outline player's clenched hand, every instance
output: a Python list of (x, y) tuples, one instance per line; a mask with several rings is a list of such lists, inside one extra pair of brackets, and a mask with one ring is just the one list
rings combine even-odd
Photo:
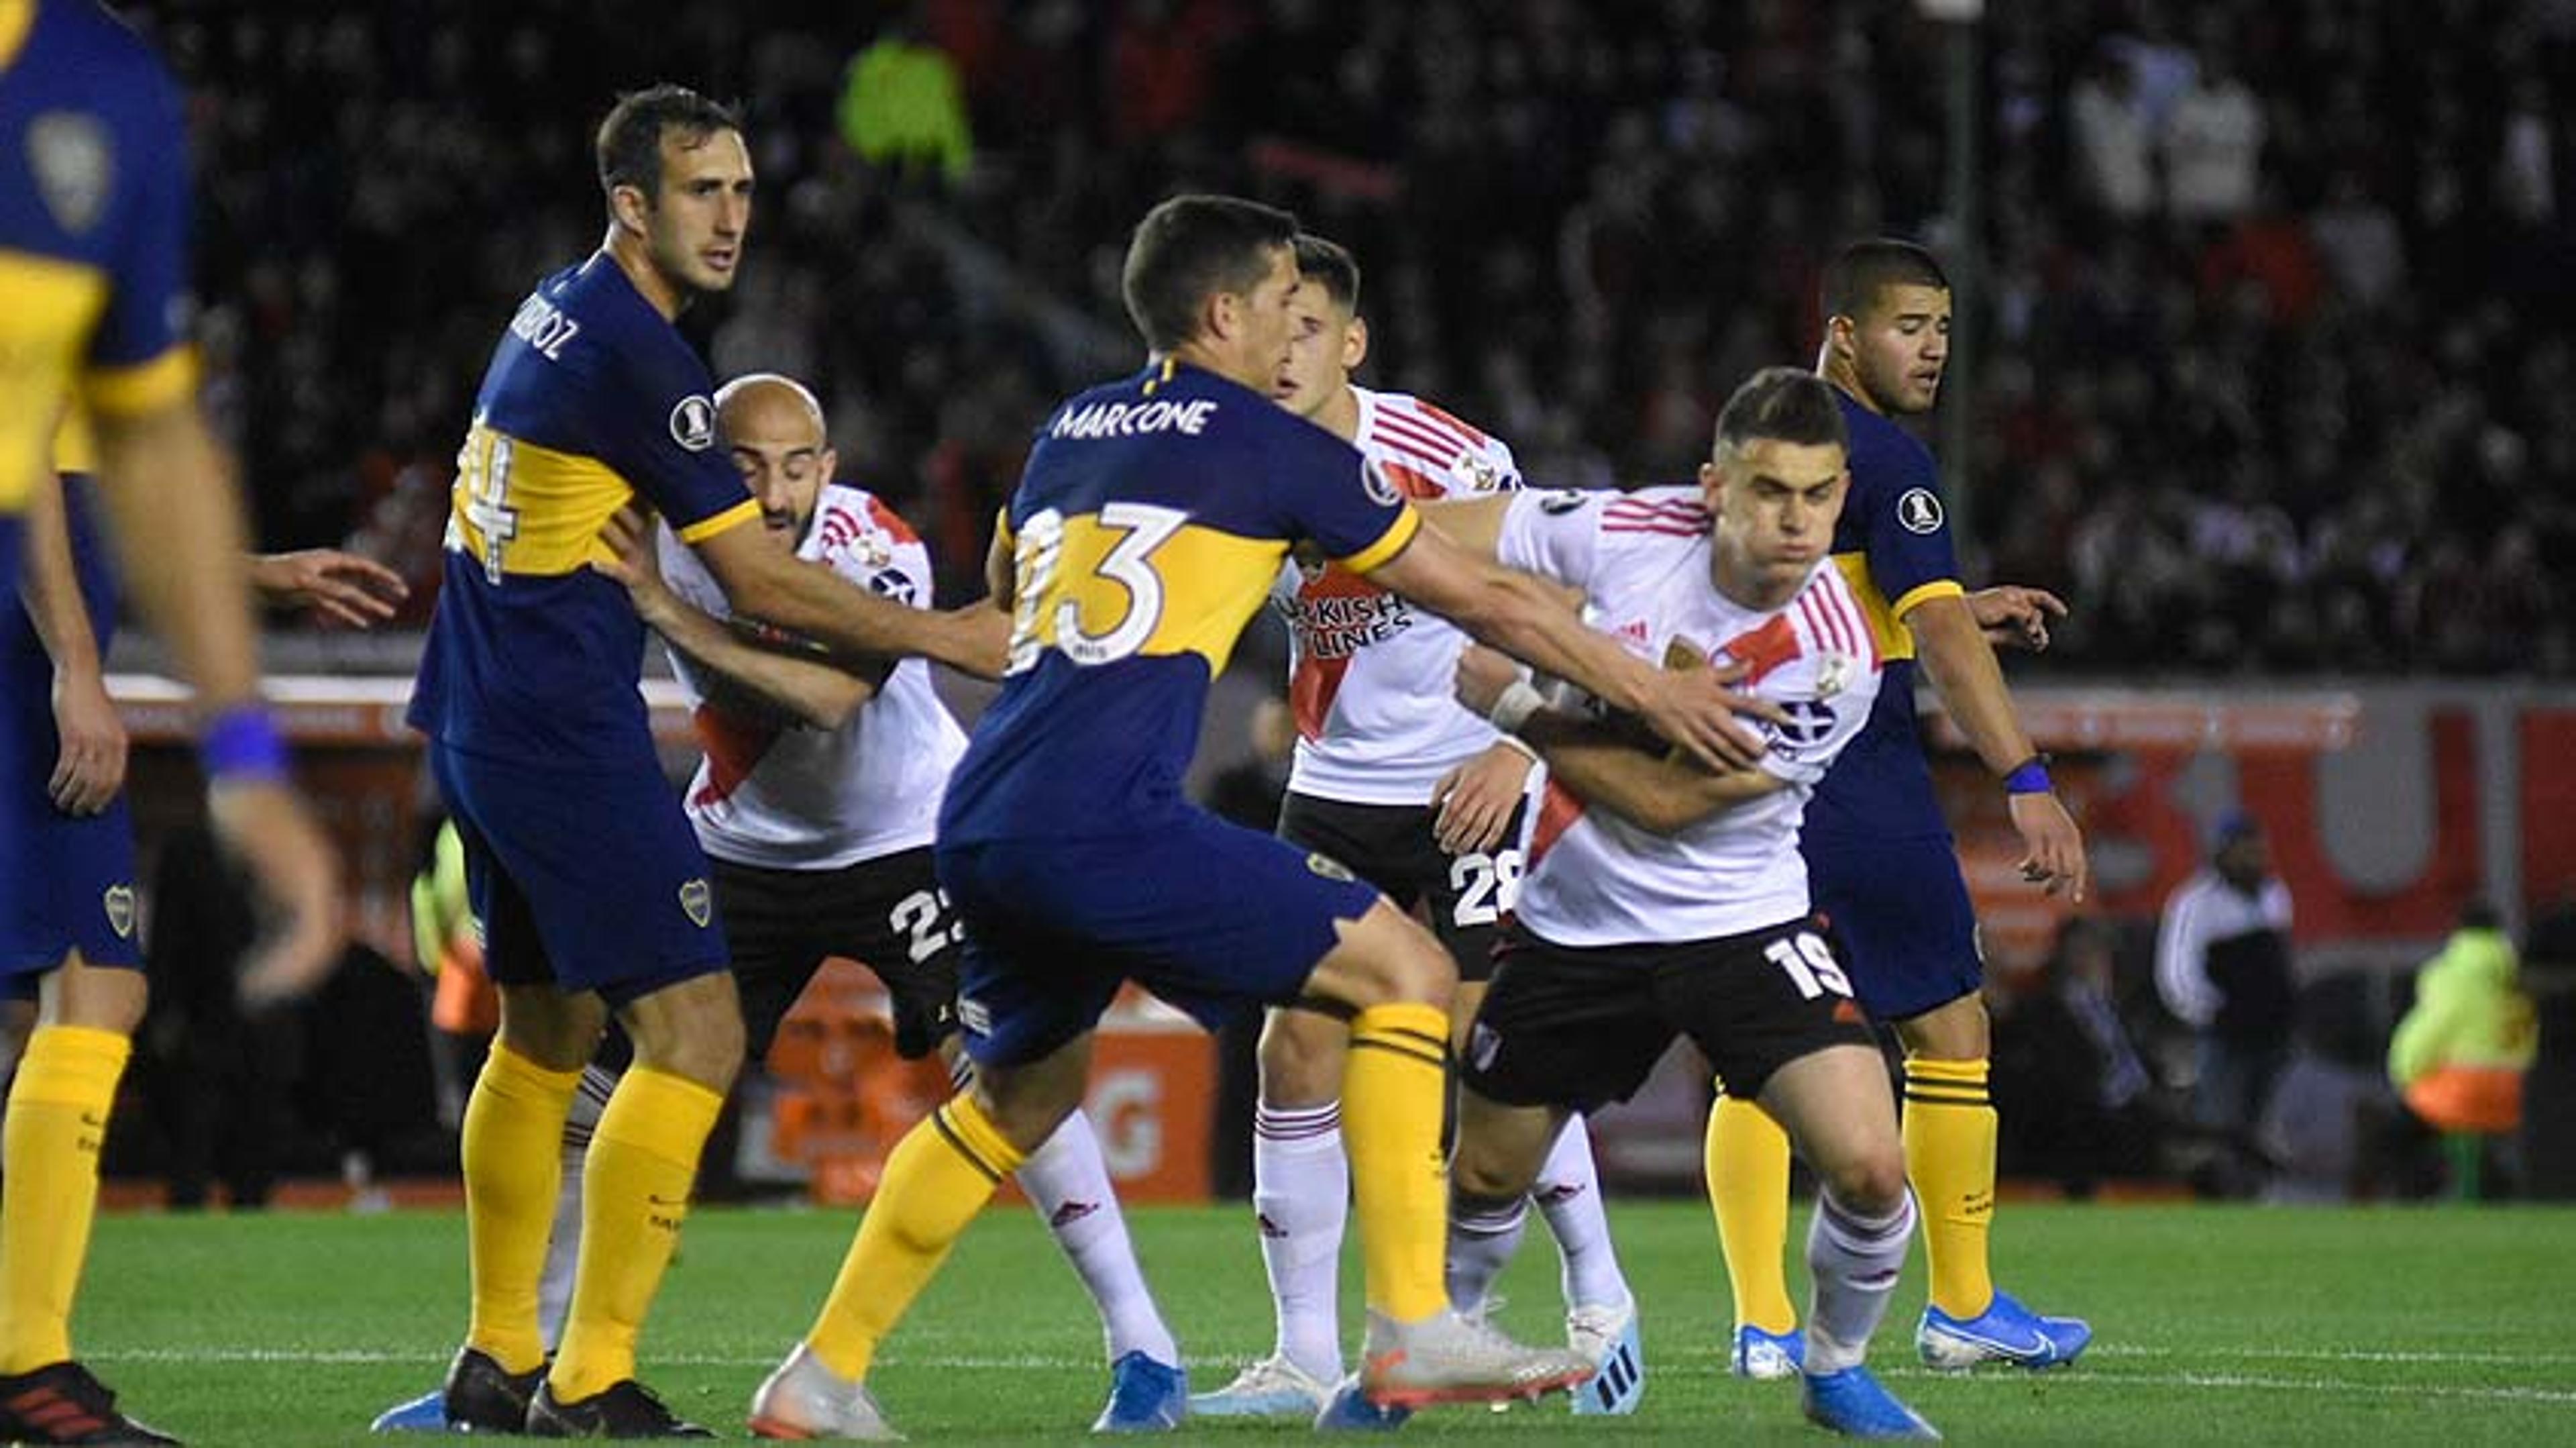
[(1497, 651), (1478, 645), (1470, 645), (1462, 653), (1453, 675), (1453, 692), (1461, 706), (1481, 718), (1489, 716), (1506, 689), (1525, 675), (1518, 663)]
[(2066, 617), (2068, 606), (2054, 594), (2039, 588), (2007, 585), (1984, 589), (1969, 595), (1967, 601), (1972, 617), (1991, 644), (1997, 647), (2019, 647), (2034, 652), (2044, 651), (2050, 642), (2049, 621)]
[(321, 981), (341, 951), (341, 914), (337, 859), (300, 797), (282, 781), (256, 779), (218, 780), (209, 789), (210, 816), (220, 837), (248, 869), (263, 906), (264, 936), (242, 968), (237, 991), (244, 1008), (255, 1010), (297, 996)]
[(330, 622), (362, 630), (391, 618), (410, 590), (401, 577), (380, 563), (338, 549), (312, 549), (251, 557), (250, 579), (263, 598), (274, 604), (307, 607)]
[(124, 726), (99, 677), (91, 671), (69, 676), (57, 671), (53, 691), (53, 712), (61, 747), (48, 784), (48, 796), (56, 807), (74, 816), (93, 816), (104, 810), (121, 789), (127, 769), (128, 739)]
[(625, 585), (641, 616), (650, 624), (657, 608), (669, 599), (660, 568), (652, 521), (644, 512), (631, 506), (612, 514), (599, 535), (608, 556), (592, 559), (591, 567)]
[(1760, 735), (1742, 721), (1747, 718), (1786, 722), (1776, 703), (1727, 687), (1746, 676), (1746, 665), (1731, 663), (1723, 667), (1651, 672), (1645, 676), (1637, 713), (1659, 736), (1687, 750), (1705, 765), (1720, 772), (1751, 767), (1762, 759), (1766, 747)]
[(1499, 742), (1444, 774), (1433, 792), (1435, 841), (1444, 852), (1456, 855), (1490, 851), (1503, 841), (1506, 828), (1523, 797), (1533, 760), (1519, 749)]
[(2019, 867), (2025, 880), (2044, 885), (2051, 896), (2065, 891), (2074, 904), (2084, 901), (2089, 883), (2089, 864), (2080, 830), (2053, 792), (2009, 794), (2008, 803), (2011, 818), (2026, 850)]
[(1007, 664), (1012, 626), (1011, 615), (987, 599), (938, 614), (943, 639), (930, 656), (959, 670), (990, 681), (1002, 678)]

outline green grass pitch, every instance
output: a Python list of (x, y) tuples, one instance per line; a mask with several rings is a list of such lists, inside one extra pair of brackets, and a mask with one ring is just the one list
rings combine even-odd
[[(1871, 1361), (1954, 1442), (2029, 1444), (2576, 1444), (2576, 1211), (2535, 1207), (2295, 1209), (2007, 1204), (1997, 1245), (2005, 1282), (2038, 1307), (2090, 1315), (2099, 1336), (2078, 1368), (2050, 1374), (1933, 1375), (1914, 1365), (1909, 1334), (1923, 1294), (1919, 1251)], [(464, 1321), (464, 1230), (454, 1212), (379, 1215), (109, 1216), (100, 1222), (75, 1339), (134, 1412), (206, 1448), (358, 1444), (375, 1410), (436, 1383)], [(891, 1417), (915, 1442), (1064, 1442), (1085, 1430), (1106, 1386), (1097, 1326), (1076, 1282), (1026, 1209), (999, 1206), (978, 1223), (883, 1355), (874, 1384)], [(1649, 1392), (1634, 1419), (1572, 1421), (1560, 1400), (1503, 1414), (1449, 1408), (1417, 1417), (1407, 1433), (1452, 1439), (1760, 1444), (1825, 1441), (1799, 1418), (1795, 1384), (1737, 1383), (1722, 1372), (1726, 1297), (1705, 1212), (1689, 1202), (1613, 1202), (1614, 1231), (1643, 1305)], [(807, 1323), (837, 1267), (855, 1218), (847, 1212), (698, 1211), (644, 1341), (645, 1377), (682, 1411), (738, 1439), (748, 1392)], [(1145, 1208), (1131, 1214), (1139, 1249), (1203, 1389), (1269, 1346), (1269, 1308), (1246, 1210)], [(1538, 1227), (1503, 1286), (1505, 1325), (1531, 1339), (1557, 1331), (1553, 1253)], [(1184, 1435), (1202, 1443), (1305, 1436), (1291, 1425), (1206, 1425)], [(1345, 1322), (1357, 1318), (1355, 1268), (1345, 1289)]]

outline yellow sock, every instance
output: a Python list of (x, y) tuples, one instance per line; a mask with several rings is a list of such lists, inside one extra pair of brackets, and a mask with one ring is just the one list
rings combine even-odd
[(84, 1262), (96, 1207), (99, 1156), (117, 1085), (131, 1048), (119, 1032), (51, 1024), (33, 1032), (8, 1097), (5, 1128), (0, 1135), (0, 1306), (0, 1373), (17, 1374), (70, 1358), (68, 1319)]
[(646, 1313), (661, 1283), (684, 1222), (701, 1152), (723, 1105), (724, 1095), (686, 1077), (637, 1067), (622, 1076), (596, 1126), (584, 1169), (583, 1231), (568, 1317), (549, 1380), (558, 1401), (579, 1402), (635, 1375), (636, 1342)]
[(1791, 1148), (1786, 1132), (1758, 1104), (1721, 1093), (1709, 1118), (1704, 1149), (1705, 1179), (1733, 1298), (1736, 1324), (1778, 1335), (1794, 1331), (1798, 1319), (1787, 1289), (1785, 1258), (1788, 1231)]
[(1444, 1277), (1448, 1175), (1440, 1144), (1447, 1089), (1448, 1020), (1442, 1011), (1427, 1005), (1406, 1003), (1369, 1008), (1354, 1017), (1344, 1073), (1342, 1123), (1362, 1241), (1365, 1291), (1369, 1304), (1399, 1323), (1422, 1320), (1447, 1307)]
[(805, 1345), (831, 1371), (851, 1380), (864, 1380), (878, 1345), (922, 1291), (963, 1232), (989, 1200), (1001, 1179), (1017, 1171), (1025, 1159), (966, 1093), (959, 1094), (911, 1129), (890, 1155), (878, 1189)]
[(1918, 1198), (1929, 1271), (1931, 1304), (1954, 1317), (1969, 1318), (1986, 1312), (1993, 1298), (1988, 1255), (1988, 1236), (1996, 1182), (1997, 1117), (1988, 1092), (1989, 1063), (1985, 1060), (1943, 1060), (1910, 1055), (1905, 1063), (1905, 1102), (1901, 1129), (1908, 1173)]
[(547, 1070), (496, 1041), (468, 1102), (462, 1129), (461, 1158), (466, 1190), (472, 1308), (467, 1342), (515, 1374), (541, 1365), (544, 1353), (539, 1311), (539, 1284), (561, 1185), (561, 1131), (582, 1073)]

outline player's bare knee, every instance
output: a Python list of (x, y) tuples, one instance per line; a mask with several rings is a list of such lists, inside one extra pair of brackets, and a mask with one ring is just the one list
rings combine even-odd
[(1005, 1072), (979, 1070), (967, 1093), (994, 1128), (1022, 1154), (1032, 1154), (1045, 1143), (1080, 1104), (1079, 1089), (1063, 1089), (1054, 1083)]
[(1501, 1211), (1525, 1195), (1535, 1179), (1539, 1162), (1518, 1159), (1518, 1154), (1488, 1148), (1462, 1139), (1451, 1165), (1452, 1195), (1461, 1213)]
[(1264, 1025), (1258, 1056), (1261, 1101), (1275, 1107), (1308, 1107), (1321, 1105), (1338, 1098), (1348, 1033), (1346, 1022), (1326, 1012), (1299, 1007), (1270, 1011)]
[(1819, 1173), (1824, 1189), (1847, 1210), (1863, 1216), (1882, 1217), (1898, 1210), (1907, 1188), (1902, 1150), (1893, 1140), (1882, 1147), (1869, 1149), (1820, 1165)]
[(1898, 1023), (1896, 1028), (1908, 1056), (1950, 1061), (1974, 1061), (1987, 1059), (1991, 1049), (1990, 1021), (1981, 996), (1972, 992), (1923, 1014)]

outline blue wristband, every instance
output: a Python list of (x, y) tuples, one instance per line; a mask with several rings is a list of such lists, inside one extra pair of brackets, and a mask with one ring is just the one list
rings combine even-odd
[(2053, 786), (2047, 766), (2047, 755), (2034, 756), (2009, 772), (2003, 781), (2007, 794), (2034, 794), (2051, 792)]
[(258, 703), (233, 707), (211, 718), (202, 731), (199, 747), (200, 763), (210, 780), (246, 780), (269, 781), (285, 779), (288, 769), (288, 749), (268, 710)]

